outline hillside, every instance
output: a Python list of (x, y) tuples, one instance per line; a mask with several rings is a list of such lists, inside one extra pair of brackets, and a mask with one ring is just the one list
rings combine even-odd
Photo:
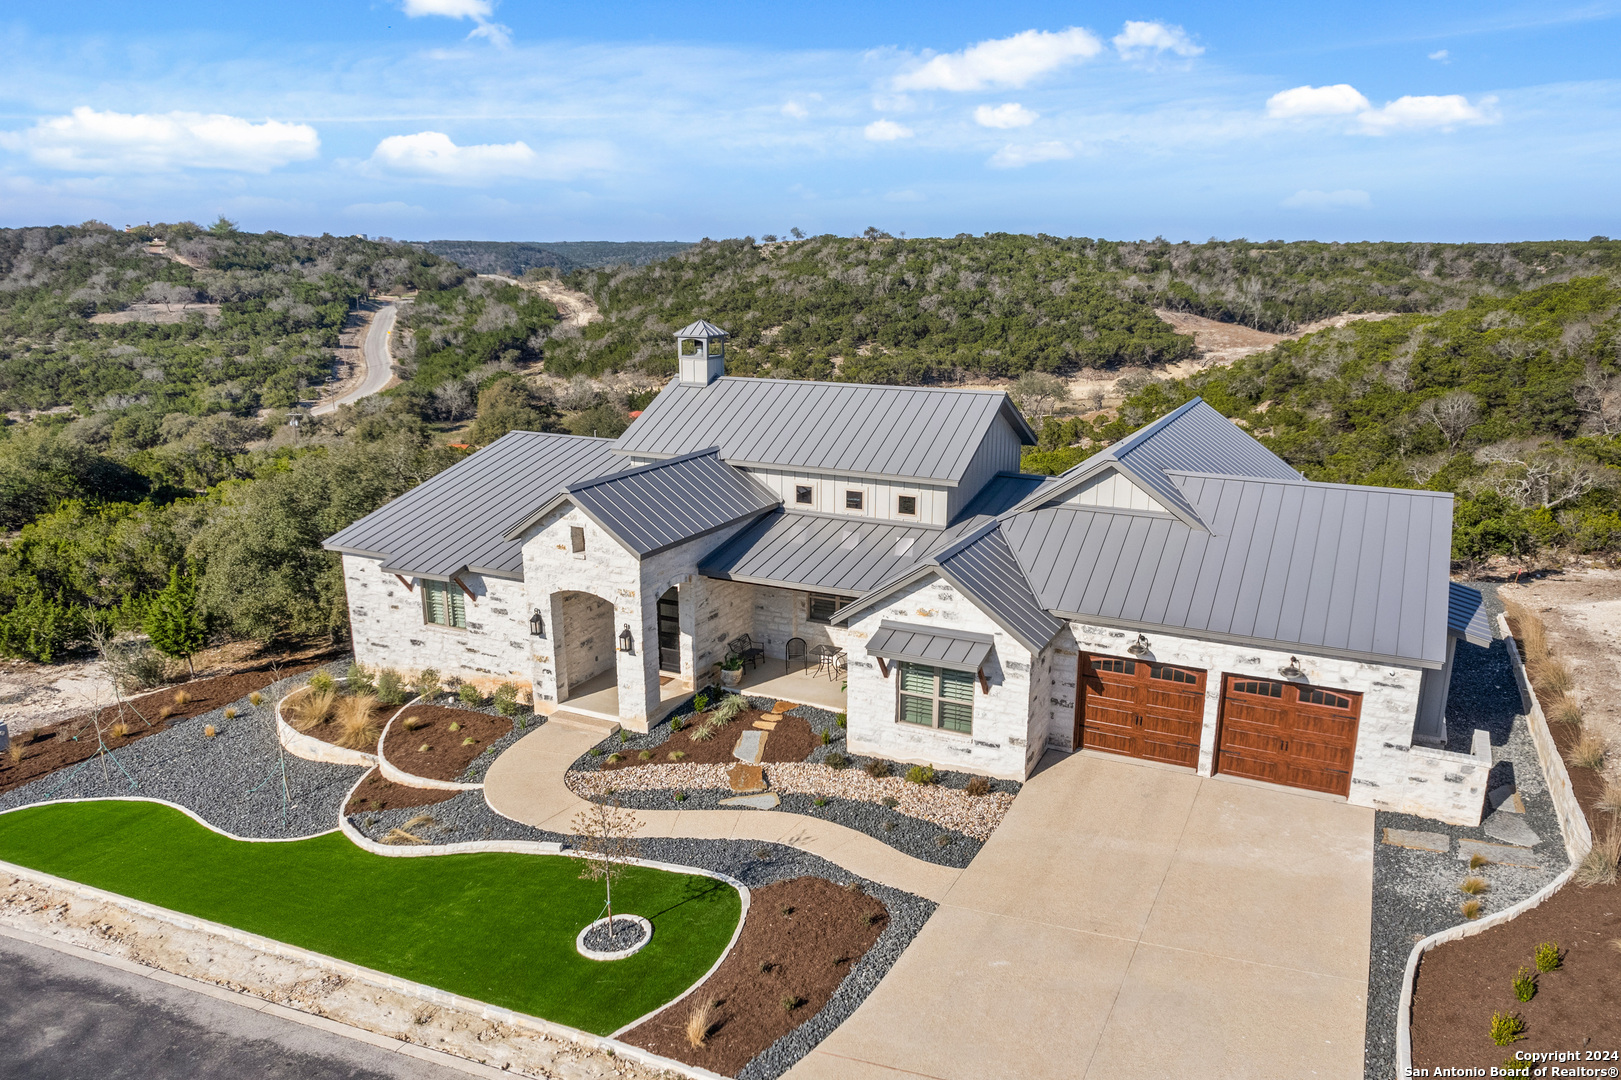
[(534, 243), (518, 242), (434, 240), (417, 244), (423, 249), (479, 273), (521, 276), (532, 268), (551, 269), (563, 272), (623, 265), (639, 266), (670, 257), (692, 246), (688, 243), (659, 241), (629, 242), (587, 241)]

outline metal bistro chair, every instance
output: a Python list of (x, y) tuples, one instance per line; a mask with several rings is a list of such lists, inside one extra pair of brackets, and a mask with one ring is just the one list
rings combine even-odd
[(731, 640), (728, 644), (729, 655), (735, 656), (742, 660), (745, 666), (753, 665), (757, 668), (759, 660), (764, 657), (764, 650), (754, 644), (750, 635), (745, 634)]
[(829, 677), (833, 677), (837, 658), (842, 655), (839, 650), (830, 645), (820, 644), (811, 651), (813, 656), (818, 662), (818, 676), (825, 674)]
[(785, 644), (784, 656), (785, 662), (785, 672), (791, 672), (791, 664), (796, 661), (800, 662), (803, 671), (808, 667), (807, 642), (801, 637), (791, 637)]

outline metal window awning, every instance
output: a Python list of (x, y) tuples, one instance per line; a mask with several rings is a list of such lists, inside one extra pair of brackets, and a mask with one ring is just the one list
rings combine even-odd
[(886, 660), (914, 662), (976, 672), (981, 668), (994, 646), (994, 638), (990, 635), (898, 623), (885, 620), (867, 643), (867, 653)]

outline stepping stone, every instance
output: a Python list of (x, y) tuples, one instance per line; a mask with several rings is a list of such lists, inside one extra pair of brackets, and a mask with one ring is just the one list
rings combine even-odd
[(767, 736), (767, 732), (750, 729), (742, 733), (733, 751), (733, 756), (742, 761), (758, 765), (762, 759), (765, 742)]
[(1537, 869), (1542, 867), (1534, 853), (1527, 848), (1465, 839), (1459, 839), (1457, 857), (1462, 861), (1468, 861), (1473, 854), (1480, 854), (1490, 862), (1496, 864)]
[(735, 792), (744, 793), (763, 791), (766, 787), (762, 766), (740, 763), (731, 767), (728, 771), (728, 781), (730, 789)]
[(785, 701), (778, 701), (773, 704), (772, 712), (779, 715), (787, 712), (797, 707), (796, 703)]
[(1503, 785), (1492, 790), (1488, 795), (1488, 802), (1494, 811), (1499, 810), (1510, 813), (1523, 814), (1525, 809), (1522, 799), (1513, 785)]
[(768, 731), (772, 731), (776, 729), (776, 723), (765, 719), (757, 720), (752, 724), (753, 728)]
[(776, 723), (783, 719), (783, 714), (779, 712), (773, 711), (762, 714), (760, 720)]
[(1529, 848), (1540, 842), (1540, 837), (1524, 820), (1523, 816), (1504, 812), (1500, 810), (1487, 817), (1482, 826), (1483, 830), (1488, 836), (1508, 844)]
[(726, 798), (719, 800), (719, 806), (734, 806), (766, 810), (774, 809), (781, 803), (777, 794), (772, 792), (768, 793)]
[(1389, 845), (1446, 854), (1450, 849), (1451, 839), (1449, 835), (1441, 833), (1385, 828), (1383, 842)]

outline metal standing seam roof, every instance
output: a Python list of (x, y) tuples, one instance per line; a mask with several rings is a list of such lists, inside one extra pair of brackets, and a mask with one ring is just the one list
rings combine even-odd
[(985, 516), (999, 516), (1038, 492), (1059, 482), (1058, 477), (1042, 475), (1004, 472), (996, 474), (962, 509), (954, 519), (954, 523)]
[(1444, 661), (1453, 496), (1445, 493), (1179, 473), (1169, 473), (1212, 532), (1195, 529), (1169, 516), (1087, 508), (1049, 507), (1003, 519), (1010, 545), (1043, 607), (1062, 616), (1104, 621), (1139, 629), (1168, 629), (1219, 640), (1294, 645), (1323, 654), (1440, 667)]
[(890, 659), (944, 666), (961, 670), (976, 671), (982, 666), (994, 646), (994, 638), (988, 635), (924, 626), (916, 626), (884, 620), (865, 646), (869, 654)]
[(515, 580), (522, 580), (522, 545), (505, 537), (507, 530), (560, 489), (584, 477), (597, 476), (621, 467), (624, 460), (611, 452), (612, 440), (557, 434), (513, 431), (323, 541), (325, 549), (382, 558), (385, 571), (441, 579), (466, 571)]
[(1169, 473), (1176, 470), (1220, 475), (1298, 481), (1305, 477), (1197, 396), (1177, 409), (1092, 456), (1064, 473), (1057, 484), (1041, 489), (1020, 503), (1017, 509), (1029, 509), (1061, 498), (1105, 470), (1116, 467), (1149, 491), (1169, 511), (1193, 525), (1206, 527)]
[(1484, 598), (1478, 589), (1456, 582), (1449, 582), (1448, 623), (1448, 632), (1478, 646), (1491, 647), (1494, 637), (1486, 611)]
[(629, 456), (666, 457), (716, 445), (727, 463), (917, 481), (953, 486), (961, 480), (990, 427), (1000, 418), (1013, 426), (1023, 442), (1034, 445), (1036, 437), (1004, 392), (752, 378), (723, 377), (705, 386), (671, 381), (618, 440), (615, 450)]
[(712, 339), (729, 337), (728, 333), (714, 324), (703, 319), (699, 319), (673, 334), (677, 338), (699, 338)]
[(563, 502), (572, 502), (637, 556), (646, 557), (780, 506), (779, 498), (747, 474), (722, 462), (714, 447), (572, 484), (507, 531), (507, 537), (514, 540)]

